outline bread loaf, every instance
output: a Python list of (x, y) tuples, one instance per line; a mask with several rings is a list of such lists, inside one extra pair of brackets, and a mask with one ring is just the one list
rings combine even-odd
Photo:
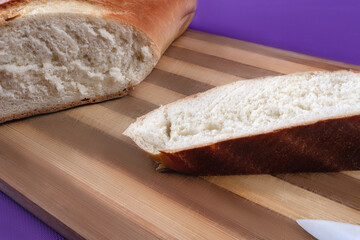
[(135, 143), (165, 167), (184, 173), (205, 175), (212, 174), (267, 174), (297, 172), (335, 171), (360, 169), (360, 74), (346, 71), (336, 72), (311, 72), (259, 79), (240, 81), (210, 90), (161, 107), (139, 118), (123, 133), (132, 138)]
[(46, 0), (1, 0), (0, 5), (0, 123), (10, 120), (47, 112), (51, 112), (87, 103), (100, 101), (121, 96), (125, 94), (148, 75), (170, 43), (186, 29), (193, 17), (197, 0)]

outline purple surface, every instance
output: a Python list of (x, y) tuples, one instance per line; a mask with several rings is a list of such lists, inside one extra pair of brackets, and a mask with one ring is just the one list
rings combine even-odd
[[(360, 0), (340, 0), (336, 1), (326, 0), (224, 0), (198, 0), (198, 10), (193, 22), (191, 28), (203, 31), (284, 49), (326, 58), (360, 65), (360, 32), (358, 28), (360, 21)], [(13, 240), (21, 239), (25, 240), (29, 239), (48, 240), (63, 239), (56, 233), (0, 192), (0, 239)]]
[(35, 240), (33, 239), (41, 240), (63, 240), (64, 238), (59, 235), (25, 210), (20, 206), (14, 202), (4, 194), (0, 191), (0, 240)]
[(359, 29), (360, 19), (360, 0), (198, 0), (198, 10), (190, 28), (203, 31), (284, 49), (339, 61), (360, 65), (360, 33)]

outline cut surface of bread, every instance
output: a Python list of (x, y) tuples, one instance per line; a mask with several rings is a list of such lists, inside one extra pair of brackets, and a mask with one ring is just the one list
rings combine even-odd
[[(127, 129), (124, 134), (132, 138), (137, 145), (167, 167), (183, 172), (201, 174), (262, 173), (308, 171), (335, 171), (349, 168), (360, 167), (360, 127), (359, 123), (360, 105), (360, 74), (346, 71), (336, 72), (311, 72), (259, 79), (240, 81), (212, 89), (204, 93), (189, 97), (159, 108), (140, 118)], [(351, 164), (340, 167), (342, 161)], [(284, 163), (279, 168), (279, 162)], [(260, 163), (254, 164), (262, 159)]]
[[(184, 31), (191, 19), (196, 5), (196, 0), (179, 0), (141, 1), (88, 1), (72, 0), (64, 1), (50, 0), (48, 1), (8, 1), (0, 5), (0, 84), (0, 122), (44, 112), (58, 110), (86, 103), (99, 101), (124, 95), (130, 89), (144, 79), (151, 71), (159, 59), (162, 53), (175, 38)], [(152, 19), (152, 14), (163, 12), (162, 18), (157, 17)]]

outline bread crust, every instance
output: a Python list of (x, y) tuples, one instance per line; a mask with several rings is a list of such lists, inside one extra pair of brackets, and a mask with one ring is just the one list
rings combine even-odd
[[(102, 15), (104, 18), (116, 20), (126, 25), (130, 25), (140, 32), (144, 33), (153, 44), (155, 48), (155, 52), (159, 57), (175, 39), (181, 35), (186, 29), (190, 23), (195, 13), (197, 2), (197, 0), (141, 0), (143, 1), (135, 0), (64, 0), (62, 1), (82, 2), (86, 2), (100, 7), (105, 10)], [(0, 23), (6, 24), (6, 22), (20, 16), (27, 15), (21, 11), (27, 3), (38, 2), (42, 4), (53, 0), (9, 0), (2, 3), (0, 3)]]
[(19, 114), (15, 114), (1, 118), (0, 119), (0, 124), (8, 121), (15, 120), (31, 116), (43, 114), (55, 112), (87, 104), (93, 103), (100, 102), (113, 99), (122, 97), (128, 94), (134, 87), (132, 86), (125, 89), (116, 93), (110, 94), (108, 95), (95, 98), (86, 98), (79, 101), (74, 101), (66, 104), (62, 104), (54, 107), (46, 108), (41, 108), (33, 110)]
[(309, 124), (282, 129), (267, 133), (227, 140), (203, 146), (180, 150), (163, 150), (157, 155), (149, 154), (154, 160), (173, 170), (184, 173), (198, 175), (219, 175), (242, 174), (269, 174), (303, 172), (326, 172), (348, 170), (360, 170), (360, 115), (355, 116), (324, 120)]

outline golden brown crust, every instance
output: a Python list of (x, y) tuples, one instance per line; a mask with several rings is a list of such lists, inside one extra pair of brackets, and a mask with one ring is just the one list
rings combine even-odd
[(157, 155), (151, 155), (155, 160), (176, 171), (189, 174), (204, 175), (252, 174), (268, 174), (298, 172), (320, 172), (350, 170), (360, 170), (360, 115), (356, 116), (325, 120), (311, 124), (282, 129), (269, 133), (235, 139), (224, 141), (209, 145), (195, 148), (177, 151), (162, 151)]
[(119, 92), (96, 98), (94, 98), (82, 99), (81, 101), (77, 101), (48, 108), (45, 108), (33, 110), (19, 114), (15, 114), (1, 118), (0, 119), (0, 124), (9, 121), (19, 119), (36, 115), (43, 114), (60, 111), (63, 110), (86, 104), (100, 102), (125, 96), (126, 95), (127, 95), (129, 91), (130, 91), (135, 87), (130, 87), (120, 92)]
[(21, 4), (25, 4), (30, 2), (30, 0), (0, 0), (0, 10), (5, 10), (11, 7), (19, 6)]
[(2, 1), (0, 0), (0, 24), (6, 25), (8, 21), (12, 20), (21, 15), (21, 10), (23, 9), (23, 5), (24, 6), (30, 2), (30, 0), (8, 0)]
[[(157, 53), (159, 57), (175, 39), (183, 33), (190, 23), (195, 13), (197, 0), (141, 0), (143, 1), (135, 0), (66, 0), (69, 1), (81, 1), (86, 2), (103, 7), (109, 11), (103, 14), (105, 18), (114, 19), (129, 25), (142, 32), (152, 41), (157, 48), (156, 54)], [(52, 0), (9, 0), (4, 3), (0, 3), (0, 18), (3, 23), (20, 15), (22, 7), (31, 2), (37, 1), (35, 2), (45, 3)]]
[(129, 24), (146, 34), (155, 44), (159, 50), (159, 54), (162, 54), (171, 43), (175, 39), (183, 33), (192, 19), (196, 9), (196, 0), (159, 0), (155, 1), (151, 0), (145, 0), (141, 1), (137, 0), (128, 0), (124, 1), (114, 0), (91, 0), (87, 2), (101, 5), (109, 9), (111, 13), (107, 15), (107, 17), (119, 20)]

